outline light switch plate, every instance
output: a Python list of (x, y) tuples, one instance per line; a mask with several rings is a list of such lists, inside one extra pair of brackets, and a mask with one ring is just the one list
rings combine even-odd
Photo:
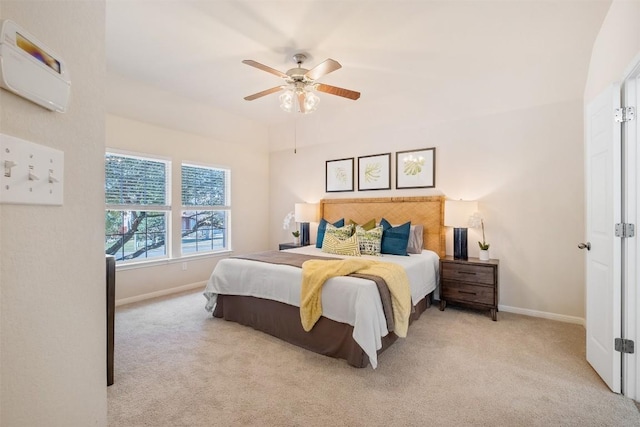
[(0, 203), (11, 204), (63, 205), (64, 166), (64, 152), (8, 135), (0, 134)]

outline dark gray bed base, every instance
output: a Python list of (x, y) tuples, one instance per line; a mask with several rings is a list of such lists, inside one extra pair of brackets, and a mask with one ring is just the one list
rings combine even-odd
[[(369, 358), (360, 347), (352, 338), (353, 329), (351, 325), (337, 322), (322, 316), (310, 332), (305, 332), (301, 325), (300, 308), (275, 301), (247, 296), (227, 295), (218, 295), (216, 307), (213, 316), (245, 325), (266, 333), (308, 350), (331, 357), (344, 359), (352, 366), (364, 369), (369, 363)], [(416, 305), (410, 319), (410, 323), (418, 319), (425, 310), (430, 307), (432, 294), (429, 294)], [(398, 336), (392, 332), (382, 338), (383, 346), (378, 352), (378, 356), (397, 340)]]

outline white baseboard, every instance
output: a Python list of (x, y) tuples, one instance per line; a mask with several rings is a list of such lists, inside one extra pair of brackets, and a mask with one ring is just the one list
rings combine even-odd
[(559, 314), (539, 311), (535, 310), (499, 305), (499, 311), (509, 312), (512, 313), (525, 315), (559, 321), (563, 322), (568, 323), (578, 324), (584, 326), (586, 326), (585, 319), (578, 317)]
[(193, 289), (200, 288), (204, 289), (207, 281), (202, 281), (181, 286), (177, 287), (140, 295), (132, 297), (120, 299), (115, 301), (115, 306), (119, 306), (136, 302), (158, 297), (172, 294)]

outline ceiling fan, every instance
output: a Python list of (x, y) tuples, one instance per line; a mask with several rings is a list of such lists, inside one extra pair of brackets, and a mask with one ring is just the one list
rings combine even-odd
[(245, 97), (248, 102), (267, 95), (286, 90), (280, 96), (281, 108), (289, 112), (293, 111), (296, 102), (301, 113), (309, 113), (315, 110), (320, 100), (313, 92), (314, 90), (355, 100), (359, 99), (360, 93), (355, 91), (315, 82), (321, 77), (341, 68), (340, 64), (332, 59), (328, 59), (309, 70), (301, 67), (306, 58), (304, 54), (299, 53), (292, 56), (298, 66), (284, 73), (252, 60), (244, 60), (243, 63), (273, 74), (284, 79), (286, 84), (274, 87)]

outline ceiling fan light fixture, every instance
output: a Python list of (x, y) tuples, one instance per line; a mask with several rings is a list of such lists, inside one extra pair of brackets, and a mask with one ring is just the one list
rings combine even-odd
[(283, 110), (290, 113), (296, 110), (303, 114), (307, 114), (313, 112), (317, 109), (320, 99), (313, 91), (317, 91), (354, 100), (360, 99), (360, 93), (355, 91), (316, 82), (321, 77), (341, 68), (338, 62), (330, 58), (317, 65), (309, 70), (302, 68), (302, 64), (307, 57), (303, 54), (297, 54), (293, 56), (298, 66), (289, 70), (285, 73), (252, 60), (242, 60), (243, 63), (275, 75), (284, 79), (286, 84), (282, 86), (278, 86), (244, 97), (248, 102), (285, 89), (285, 92), (279, 96), (280, 106)]
[(307, 114), (312, 112), (316, 110), (320, 102), (320, 98), (312, 92), (310, 91), (306, 91), (306, 93), (304, 101), (304, 113)]
[(289, 89), (279, 96), (280, 104), (281, 109), (282, 109), (287, 112), (292, 112), (293, 110), (293, 106), (295, 101), (294, 94), (293, 90)]

